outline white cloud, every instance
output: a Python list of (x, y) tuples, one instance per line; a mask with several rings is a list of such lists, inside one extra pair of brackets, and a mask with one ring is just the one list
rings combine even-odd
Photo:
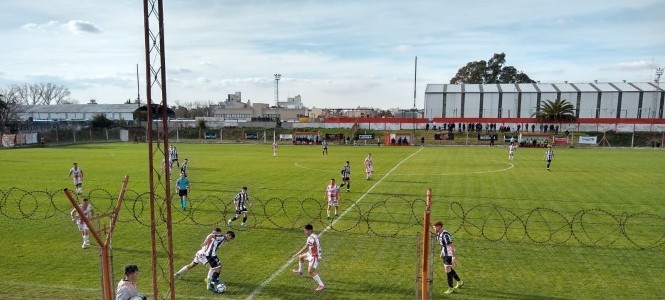
[(22, 26), (22, 28), (29, 31), (42, 32), (63, 31), (65, 30), (75, 34), (82, 33), (98, 33), (102, 31), (93, 23), (87, 21), (77, 20), (71, 20), (64, 24), (59, 22), (60, 21), (52, 20), (45, 23), (40, 24), (32, 23), (28, 23)]
[(610, 70), (625, 71), (636, 71), (649, 70), (654, 68), (655, 67), (654, 63), (642, 60), (638, 61), (626, 62), (621, 62), (611, 66), (607, 67), (606, 69)]
[(413, 52), (414, 49), (412, 45), (407, 45), (401, 44), (403, 45), (397, 45), (399, 46), (395, 47), (395, 51), (399, 52), (400, 53), (409, 53)]
[(69, 31), (73, 33), (97, 33), (101, 32), (101, 31), (97, 26), (92, 23), (87, 21), (77, 20), (71, 20), (67, 22), (66, 26)]
[(56, 29), (60, 29), (61, 25), (58, 21), (52, 21), (54, 20), (47, 22), (42, 24), (28, 23), (22, 26), (23, 29), (30, 31), (37, 31), (41, 32), (48, 31)]

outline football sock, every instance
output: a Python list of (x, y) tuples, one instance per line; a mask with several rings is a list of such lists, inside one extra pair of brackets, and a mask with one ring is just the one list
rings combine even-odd
[(348, 182), (347, 185), (347, 190), (350, 189), (350, 182)]
[(450, 288), (454, 287), (453, 286), (453, 278), (451, 273), (447, 273), (447, 281)]
[(247, 219), (247, 217), (243, 217), (243, 219), (242, 223), (245, 223)]
[(324, 285), (321, 279), (320, 280), (320, 276), (318, 274), (314, 276), (313, 277), (313, 278), (318, 284), (322, 286)]
[(213, 274), (214, 273), (212, 269), (209, 269), (208, 273), (207, 278), (210, 279), (212, 278)]
[(212, 282), (213, 282), (217, 283), (219, 279), (219, 272), (214, 272), (212, 275)]
[(299, 261), (298, 266), (298, 272), (302, 272), (302, 262)]
[(236, 218), (235, 216), (230, 220), (233, 221), (237, 220), (237, 216)]
[(177, 275), (181, 275), (188, 271), (188, 270), (187, 266), (182, 267), (178, 272), (176, 272)]
[(457, 281), (461, 281), (460, 277), (458, 275), (454, 269), (451, 269), (450, 275), (451, 273), (452, 277), (453, 278)]

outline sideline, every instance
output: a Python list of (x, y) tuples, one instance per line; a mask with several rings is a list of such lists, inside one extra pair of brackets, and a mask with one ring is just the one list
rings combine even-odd
[[(398, 163), (390, 170), (379, 180), (373, 185), (361, 196), (351, 205), (345, 210), (329, 225), (326, 228), (319, 232), (319, 237), (323, 236), (327, 232), (346, 214), (352, 209), (362, 200), (376, 187), (395, 170), (403, 163), (421, 151), (424, 147), (420, 147), (417, 151), (408, 156)], [(283, 265), (267, 279), (262, 283), (248, 296), (248, 300), (254, 299), (262, 290), (266, 286), (278, 276), (294, 262), (296, 258), (292, 257)]]

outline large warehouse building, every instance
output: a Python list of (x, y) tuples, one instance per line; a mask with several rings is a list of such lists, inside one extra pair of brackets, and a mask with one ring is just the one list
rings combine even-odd
[(425, 93), (425, 117), (429, 119), (440, 118), (532, 118), (533, 113), (537, 111), (545, 101), (559, 99), (566, 100), (575, 107), (576, 116), (581, 119), (624, 118), (651, 119), (663, 119), (663, 111), (665, 99), (665, 94), (659, 84), (646, 82), (636, 83), (618, 82), (620, 83), (565, 83), (501, 84), (428, 84)]

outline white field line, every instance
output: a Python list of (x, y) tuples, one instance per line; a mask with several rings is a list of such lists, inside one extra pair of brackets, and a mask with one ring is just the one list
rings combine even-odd
[[(355, 206), (361, 201), (377, 186), (395, 170), (403, 163), (419, 152), (424, 148), (420, 147), (417, 151), (405, 158), (397, 164), (389, 171), (379, 180), (373, 185), (350, 206), (337, 217), (333, 222), (320, 232), (319, 231), (319, 236), (323, 236), (327, 232), (346, 214)], [(283, 265), (267, 279), (262, 283), (248, 296), (248, 300), (254, 299), (255, 296), (259, 294), (262, 290), (266, 286), (278, 276), (294, 262), (296, 258), (292, 257)]]

